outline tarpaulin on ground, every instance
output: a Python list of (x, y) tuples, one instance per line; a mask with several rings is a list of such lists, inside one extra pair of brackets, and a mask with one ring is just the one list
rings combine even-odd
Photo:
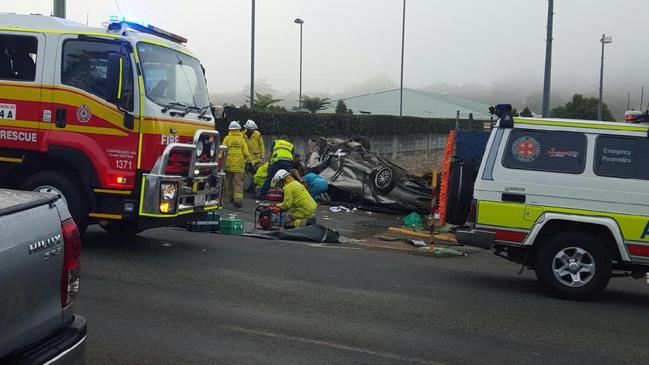
[(302, 241), (309, 242), (332, 243), (339, 243), (340, 233), (330, 228), (318, 224), (309, 226), (291, 229), (276, 231), (257, 231), (253, 233), (247, 233), (245, 236), (276, 240)]

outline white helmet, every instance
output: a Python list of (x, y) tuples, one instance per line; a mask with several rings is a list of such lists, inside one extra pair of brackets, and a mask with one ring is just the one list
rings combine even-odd
[(275, 186), (282, 180), (288, 176), (289, 176), (289, 172), (283, 169), (280, 169), (274, 176), (271, 181), (271, 185)]
[(245, 124), (244, 127), (247, 129), (254, 129), (254, 130), (258, 129), (258, 127), (254, 121), (249, 119)]
[(241, 126), (239, 122), (237, 121), (232, 121), (229, 125), (229, 130), (241, 130)]

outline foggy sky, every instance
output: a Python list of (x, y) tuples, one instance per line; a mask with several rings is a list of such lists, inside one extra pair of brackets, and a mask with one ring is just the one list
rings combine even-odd
[[(292, 21), (297, 17), (304, 19), (304, 92), (340, 93), (350, 84), (360, 83), (382, 73), (399, 84), (402, 0), (257, 0), (256, 79), (264, 79), (276, 89), (287, 92), (298, 88), (298, 62), (299, 26)], [(544, 65), (547, 0), (407, 0), (405, 86), (417, 88), (439, 83), (458, 84), (476, 83), (485, 85), (504, 80), (518, 79), (527, 80), (540, 91)], [(598, 89), (601, 33), (612, 34), (614, 43), (606, 46), (605, 85), (627, 88), (639, 94), (640, 85), (649, 84), (649, 50), (646, 46), (646, 22), (649, 15), (649, 0), (555, 0), (553, 84), (559, 87), (577, 85), (588, 92)], [(249, 84), (250, 60), (250, 0), (177, 1), (163, 0), (118, 1), (123, 15), (137, 18), (189, 38), (188, 47), (198, 55), (205, 67), (211, 92), (240, 91)], [(68, 18), (85, 23), (87, 14), (90, 25), (98, 26), (111, 15), (120, 13), (114, 0), (68, 0)], [(51, 0), (1, 0), (0, 11), (51, 14)]]

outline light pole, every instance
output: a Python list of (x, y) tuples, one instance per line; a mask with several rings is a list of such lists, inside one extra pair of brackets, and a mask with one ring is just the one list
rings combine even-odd
[(66, 1), (64, 0), (54, 0), (53, 3), (53, 16), (61, 18), (65, 18), (66, 16)]
[(401, 59), (400, 84), (400, 119), (402, 118), (403, 106), (403, 85), (404, 63), (405, 37), (405, 20), (406, 4), (406, 0), (403, 0), (402, 22), (402, 26)]
[(254, 105), (254, 67), (255, 45), (255, 0), (252, 0), (251, 21), (251, 68), (250, 75), (251, 79), (250, 84), (250, 109), (253, 109)]
[(548, 0), (547, 32), (546, 39), (546, 49), (545, 66), (544, 85), (543, 94), (542, 115), (543, 119), (549, 117), (550, 103), (551, 77), (552, 44), (553, 38), (553, 8), (554, 0)]
[(304, 22), (301, 18), (296, 18), (293, 23), (299, 24), (300, 28), (300, 37), (299, 58), (300, 58), (299, 63), (299, 110), (301, 110), (302, 106), (302, 52), (303, 26)]
[(603, 78), (604, 56), (604, 45), (608, 43), (612, 43), (612, 37), (610, 36), (607, 37), (605, 34), (602, 34), (602, 38), (600, 40), (602, 46), (601, 51), (601, 61), (600, 76), (599, 95), (598, 108), (597, 115), (600, 122), (603, 118), (603, 99), (602, 101), (603, 93)]

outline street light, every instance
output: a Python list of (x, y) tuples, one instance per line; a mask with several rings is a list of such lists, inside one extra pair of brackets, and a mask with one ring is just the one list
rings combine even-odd
[(601, 37), (600, 41), (602, 45), (601, 54), (600, 82), (599, 90), (598, 113), (598, 120), (602, 121), (603, 117), (603, 78), (604, 56), (604, 45), (608, 43), (612, 43), (612, 37), (602, 34), (602, 39)]
[(551, 76), (552, 50), (553, 32), (554, 0), (548, 0), (548, 6), (546, 43), (545, 67), (543, 93), (542, 116), (544, 118), (549, 117), (550, 107)]
[(254, 74), (255, 58), (254, 60), (255, 54), (255, 11), (256, 7), (255, 4), (255, 0), (251, 0), (251, 53), (250, 76), (250, 109), (253, 109), (254, 105)]
[(296, 18), (293, 22), (300, 25), (300, 42), (299, 55), (300, 59), (299, 63), (299, 109), (303, 108), (302, 107), (302, 52), (303, 26), (304, 22), (301, 18)]
[(400, 100), (399, 112), (400, 120), (402, 120), (403, 112), (403, 82), (404, 68), (405, 34), (405, 27), (406, 5), (406, 0), (403, 0), (402, 22), (401, 57), (400, 83), (400, 97), (399, 102)]

